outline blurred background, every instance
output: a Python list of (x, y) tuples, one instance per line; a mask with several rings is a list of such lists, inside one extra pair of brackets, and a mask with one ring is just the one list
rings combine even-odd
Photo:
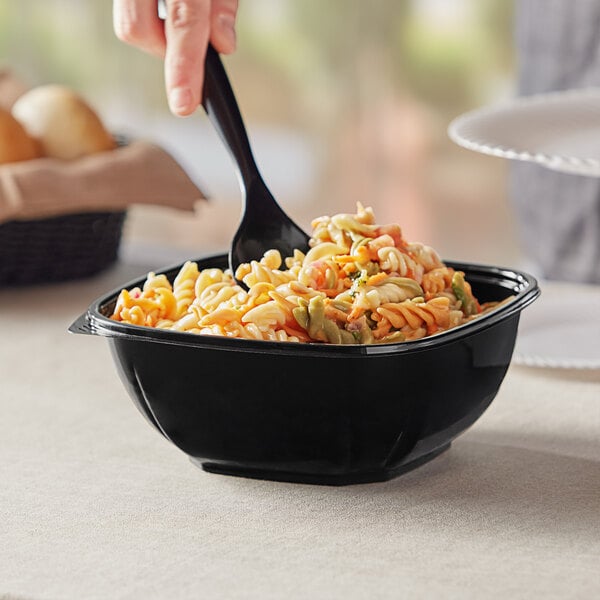
[[(507, 163), (501, 159), (482, 156), (455, 146), (447, 137), (447, 126), (455, 116), (485, 104), (498, 102), (514, 93), (513, 3), (505, 0), (379, 0), (373, 3), (356, 0), (239, 0), (237, 53), (223, 58), (244, 117), (256, 159), (269, 187), (285, 210), (308, 231), (313, 217), (355, 211), (357, 202), (373, 207), (378, 223), (399, 222), (407, 239), (427, 243), (449, 259), (517, 266), (521, 255), (507, 194)], [(117, 41), (112, 29), (112, 3), (105, 0), (23, 0), (0, 3), (0, 65), (12, 69), (28, 86), (62, 82), (81, 92), (113, 132), (156, 142), (172, 154), (210, 198), (192, 215), (163, 207), (133, 206), (128, 213), (121, 252), (144, 252), (161, 265), (173, 260), (226, 249), (239, 220), (241, 197), (232, 162), (201, 109), (192, 117), (178, 118), (169, 113), (164, 92), (162, 61)]]

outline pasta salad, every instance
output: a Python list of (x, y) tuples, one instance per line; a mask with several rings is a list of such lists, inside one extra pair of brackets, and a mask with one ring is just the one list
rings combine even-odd
[[(282, 257), (277, 250), (268, 250), (260, 260), (240, 265), (234, 276), (230, 269), (208, 268), (200, 270), (195, 262), (185, 261), (171, 284), (164, 274), (149, 273), (142, 287), (120, 291), (111, 319), (136, 325), (201, 334), (275, 341), (344, 344), (371, 344), (394, 343), (424, 338), (465, 323), (498, 306), (500, 302), (479, 303), (463, 273), (444, 264), (435, 250), (421, 243), (406, 241), (398, 224), (378, 225), (371, 208), (357, 203), (357, 214), (339, 214), (314, 218), (308, 252), (295, 250), (292, 256)], [(236, 278), (247, 286), (247, 291), (236, 282)]]

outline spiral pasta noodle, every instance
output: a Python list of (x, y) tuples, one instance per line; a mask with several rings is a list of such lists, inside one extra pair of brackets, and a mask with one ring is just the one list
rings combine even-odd
[[(142, 287), (120, 291), (111, 318), (134, 325), (167, 329), (195, 334), (283, 342), (342, 344), (371, 344), (394, 343), (419, 339), (459, 326), (497, 307), (501, 302), (479, 303), (463, 273), (444, 264), (435, 250), (423, 244), (404, 240), (400, 226), (396, 224), (377, 225), (372, 209), (357, 203), (357, 213), (318, 217), (312, 223), (312, 234), (307, 253), (295, 249), (292, 256), (283, 258), (277, 250), (268, 250), (261, 259), (240, 265), (234, 275), (229, 269), (207, 268), (202, 270), (192, 261), (185, 262), (171, 283), (164, 274), (149, 273)], [(236, 282), (236, 278), (246, 285), (246, 290)]]

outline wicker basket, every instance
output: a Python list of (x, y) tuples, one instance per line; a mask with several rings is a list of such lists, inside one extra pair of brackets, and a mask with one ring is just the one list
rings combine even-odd
[(116, 261), (121, 240), (122, 230), (127, 211), (96, 212), (69, 214), (38, 220), (15, 220), (0, 224), (0, 286), (14, 286), (63, 281), (90, 276), (106, 268)]

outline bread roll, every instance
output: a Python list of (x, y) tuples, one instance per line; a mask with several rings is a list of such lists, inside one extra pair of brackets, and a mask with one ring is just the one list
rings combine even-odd
[(84, 99), (72, 89), (58, 84), (50, 84), (33, 88), (18, 98), (12, 108), (12, 115), (22, 123), (30, 135), (38, 139), (46, 156), (68, 160), (115, 148), (116, 144), (112, 135), (107, 131), (98, 115)]
[(41, 155), (39, 145), (27, 132), (22, 124), (13, 116), (9, 110), (0, 107), (0, 164), (15, 162), (37, 158)]

